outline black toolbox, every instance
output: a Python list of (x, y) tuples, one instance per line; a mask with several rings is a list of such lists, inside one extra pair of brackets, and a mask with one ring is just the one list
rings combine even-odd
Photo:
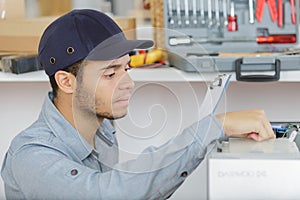
[[(300, 70), (300, 59), (299, 52), (297, 48), (299, 44), (299, 0), (164, 0), (164, 7), (165, 44), (168, 54), (168, 60), (170, 65), (188, 72), (229, 72), (236, 71), (236, 80), (249, 81), (269, 81), (280, 80), (280, 70)], [(257, 72), (257, 74), (243, 75), (243, 72)], [(262, 72), (271, 72), (266, 74)]]

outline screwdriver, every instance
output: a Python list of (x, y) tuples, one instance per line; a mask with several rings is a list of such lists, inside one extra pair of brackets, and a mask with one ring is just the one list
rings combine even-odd
[(262, 36), (258, 36), (254, 38), (250, 37), (242, 37), (222, 38), (201, 38), (181, 37), (174, 37), (169, 39), (169, 43), (171, 46), (182, 45), (189, 45), (195, 43), (212, 43), (233, 42), (255, 42), (259, 44), (285, 44), (296, 43), (297, 39), (296, 34), (275, 34), (277, 35)]
[(237, 17), (235, 14), (234, 7), (234, 3), (235, 2), (231, 1), (230, 8), (230, 15), (228, 17), (228, 21), (227, 30), (231, 32), (234, 32), (238, 30)]

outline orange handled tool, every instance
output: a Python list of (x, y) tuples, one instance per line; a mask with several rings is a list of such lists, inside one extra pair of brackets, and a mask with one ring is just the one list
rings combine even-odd
[(291, 18), (292, 24), (296, 24), (296, 20), (295, 5), (295, 0), (290, 0), (290, 5), (291, 3), (290, 7), (291, 5)]
[(283, 25), (283, 4), (282, 0), (278, 0), (278, 27), (282, 27)]
[(275, 0), (257, 0), (256, 7), (256, 18), (258, 22), (261, 22), (262, 20), (264, 8), (264, 4), (267, 3), (268, 5), (269, 10), (271, 18), (271, 19), (274, 23), (277, 19), (278, 15), (277, 11), (276, 2)]
[(257, 36), (256, 39), (257, 43), (260, 44), (270, 43), (271, 44), (285, 44), (296, 43), (297, 41), (297, 39), (296, 34), (279, 34), (277, 35), (261, 36)]
[(296, 34), (273, 34), (275, 35), (271, 35), (263, 36), (265, 35), (254, 37), (242, 37), (222, 38), (192, 38), (188, 37), (176, 38), (170, 38), (169, 43), (171, 46), (184, 45), (190, 45), (194, 43), (201, 43), (199, 44), (206, 43), (213, 43), (234, 42), (255, 42), (259, 44), (292, 44), (297, 42), (297, 38)]
[(234, 6), (235, 6), (233, 1), (231, 1), (230, 8), (230, 14), (227, 19), (228, 20), (227, 29), (229, 32), (233, 32), (238, 31), (237, 15), (236, 17), (235, 13), (235, 9)]
[(140, 67), (146, 65), (152, 64), (156, 62), (162, 61), (163, 60), (164, 54), (162, 50), (160, 49), (153, 49), (147, 52), (145, 51), (139, 53), (139, 54), (132, 55), (130, 56), (131, 60), (129, 66), (133, 68), (138, 67)]

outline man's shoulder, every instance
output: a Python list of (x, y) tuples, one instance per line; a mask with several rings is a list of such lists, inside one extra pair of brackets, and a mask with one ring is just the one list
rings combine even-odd
[(51, 130), (46, 124), (41, 121), (35, 121), (34, 123), (27, 128), (22, 131), (14, 137), (11, 143), (9, 148), (10, 152), (14, 154), (15, 153), (19, 151), (23, 148), (28, 146), (32, 147), (40, 145), (51, 145), (52, 142), (53, 144), (53, 138), (54, 136)]

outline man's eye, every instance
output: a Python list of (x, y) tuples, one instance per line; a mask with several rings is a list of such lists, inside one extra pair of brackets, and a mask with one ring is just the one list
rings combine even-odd
[(132, 68), (128, 66), (128, 67), (125, 68), (125, 71), (131, 70)]
[(114, 76), (115, 74), (115, 72), (110, 74), (105, 75), (105, 76), (110, 78)]

